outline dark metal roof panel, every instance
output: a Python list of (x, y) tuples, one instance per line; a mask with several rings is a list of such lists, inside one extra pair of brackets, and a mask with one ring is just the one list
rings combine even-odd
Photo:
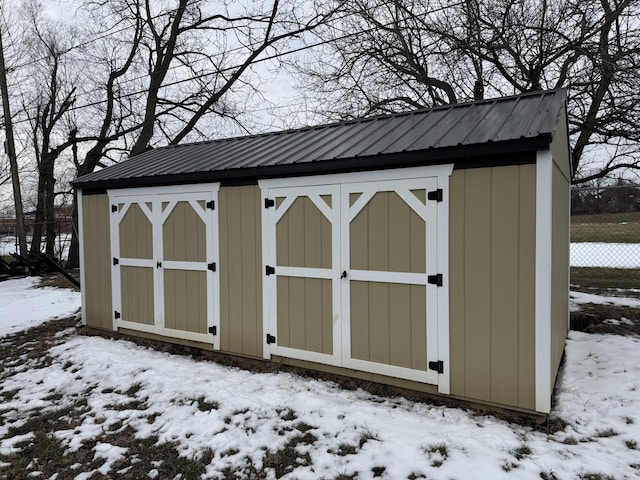
[[(258, 135), (171, 146), (150, 150), (111, 167), (84, 176), (73, 182), (77, 186), (108, 185), (110, 181), (186, 175), (221, 172), (242, 178), (242, 171), (251, 171), (253, 176), (260, 169), (280, 166), (341, 161), (342, 168), (348, 169), (350, 160), (361, 168), (366, 158), (375, 159), (379, 169), (381, 156), (428, 152), (447, 148), (447, 157), (453, 159), (451, 149), (463, 148), (467, 158), (470, 146), (491, 144), (512, 146), (514, 141), (546, 136), (550, 138), (556, 130), (560, 112), (565, 103), (566, 95), (564, 89), (448, 106), (425, 110), (368, 118), (340, 123)], [(424, 162), (430, 161), (426, 153)]]

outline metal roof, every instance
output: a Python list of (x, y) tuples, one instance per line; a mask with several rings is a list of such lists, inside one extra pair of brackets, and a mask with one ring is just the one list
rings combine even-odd
[(292, 130), (170, 146), (150, 150), (112, 166), (78, 178), (73, 183), (78, 188), (99, 188), (211, 181), (226, 181), (306, 174), (439, 163), (461, 159), (471, 162), (480, 155), (512, 154), (547, 148), (557, 127), (566, 98), (565, 90), (560, 89), (435, 108)]

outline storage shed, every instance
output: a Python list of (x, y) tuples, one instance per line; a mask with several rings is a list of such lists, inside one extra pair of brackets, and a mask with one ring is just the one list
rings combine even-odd
[(83, 318), (87, 326), (239, 355), (270, 360), (529, 413), (548, 413), (568, 327), (568, 288), (570, 168), (565, 91), (554, 90), (288, 131), (157, 148), (76, 180), (80, 221)]

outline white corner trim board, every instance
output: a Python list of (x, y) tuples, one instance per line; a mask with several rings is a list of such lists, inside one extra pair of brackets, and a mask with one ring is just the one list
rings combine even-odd
[(552, 184), (553, 162), (550, 150), (537, 151), (536, 166), (536, 250), (535, 273), (535, 385), (536, 411), (543, 413), (549, 413), (551, 406), (551, 324), (552, 313), (551, 309), (552, 293), (552, 211), (553, 193)]

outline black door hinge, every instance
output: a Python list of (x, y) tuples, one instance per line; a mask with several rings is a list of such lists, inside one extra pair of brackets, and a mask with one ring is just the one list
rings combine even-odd
[(264, 204), (265, 208), (269, 208), (275, 206), (275, 202), (273, 199), (265, 198)]
[(443, 200), (443, 190), (441, 189), (436, 189), (436, 190), (428, 192), (428, 197), (427, 195), (428, 200), (436, 201), (438, 202), (442, 202)]
[(209, 326), (208, 328), (208, 332), (213, 335), (217, 335), (217, 327), (215, 326)]
[(211, 201), (206, 202), (206, 207), (209, 209), (214, 210), (215, 208), (215, 201), (211, 200)]
[(111, 212), (114, 213), (118, 211), (118, 209), (117, 205), (111, 205)]
[(207, 266), (208, 270), (212, 270), (210, 271), (214, 272), (216, 271), (216, 264), (214, 261), (213, 263), (209, 263)]
[(275, 274), (275, 268), (267, 265), (265, 268), (265, 272), (267, 276), (270, 275)]
[(441, 274), (438, 274), (434, 275), (429, 275), (428, 278), (428, 282), (429, 284), (433, 284), (439, 287), (443, 285), (443, 275)]
[(430, 361), (429, 360), (428, 365), (429, 370), (431, 370), (435, 371), (440, 374), (444, 373), (444, 362), (442, 361)]
[(113, 257), (113, 264), (114, 266), (119, 264), (119, 259), (115, 257)]
[(121, 318), (121, 316), (120, 312), (116, 311), (114, 311), (114, 315), (115, 319), (117, 319)]
[(272, 344), (276, 343), (276, 337), (273, 336), (269, 334), (267, 334), (266, 337), (266, 343), (268, 344)]

